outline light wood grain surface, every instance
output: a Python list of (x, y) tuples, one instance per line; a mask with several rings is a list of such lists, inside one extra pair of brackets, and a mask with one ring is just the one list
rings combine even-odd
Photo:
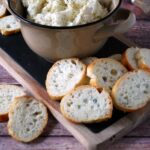
[[(7, 131), (7, 123), (0, 123), (0, 150), (27, 150), (25, 149), (32, 150), (82, 150), (83, 148), (81, 144), (75, 139), (73, 138), (69, 132), (65, 130), (63, 126), (54, 119), (50, 113), (50, 118), (47, 127), (44, 132), (39, 139), (29, 144), (25, 144), (17, 142), (10, 138)], [(138, 127), (130, 133), (120, 140), (108, 148), (108, 150), (150, 150), (150, 119), (143, 123)], [(145, 15), (141, 15), (141, 11), (138, 9), (128, 4), (124, 4), (123, 7), (128, 8), (134, 11), (137, 15), (137, 22), (135, 26), (129, 32), (125, 34), (126, 36), (127, 37), (133, 41), (138, 45), (142, 47), (146, 47), (150, 48), (150, 17), (149, 17)], [(0, 83), (7, 83), (18, 84), (0, 65)]]

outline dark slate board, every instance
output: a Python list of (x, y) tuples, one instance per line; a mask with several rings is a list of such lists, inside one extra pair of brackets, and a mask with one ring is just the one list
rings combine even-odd
[[(52, 64), (53, 63), (48, 62), (42, 58), (38, 56), (33, 52), (31, 51), (24, 41), (21, 34), (19, 32), (18, 34), (6, 37), (0, 35), (0, 47), (10, 56), (21, 66), (35, 79), (43, 86), (45, 86), (45, 83), (46, 75), (48, 71)], [(96, 54), (93, 56), (102, 57), (107, 57), (113, 54), (119, 53), (123, 53), (123, 52), (128, 46), (123, 43), (115, 38), (114, 37), (110, 37), (107, 42), (101, 50)], [(124, 116), (126, 115), (120, 111), (114, 110), (112, 119), (111, 119), (108, 121), (101, 123), (92, 124), (86, 125), (89, 129), (95, 133), (97, 133), (106, 128)]]

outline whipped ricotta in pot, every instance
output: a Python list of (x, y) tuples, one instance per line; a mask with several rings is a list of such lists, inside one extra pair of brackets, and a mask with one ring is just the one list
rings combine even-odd
[(96, 21), (100, 19), (106, 17), (104, 16), (108, 15), (109, 10), (104, 3), (104, 0), (22, 0), (23, 4), (27, 9), (28, 14), (28, 18), (36, 23), (44, 25), (53, 26), (72, 26), (84, 24)]

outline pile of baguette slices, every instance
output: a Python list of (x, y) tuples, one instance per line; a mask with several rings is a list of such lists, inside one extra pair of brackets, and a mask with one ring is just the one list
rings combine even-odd
[(76, 58), (64, 59), (56, 62), (50, 69), (47, 75), (46, 82), (46, 88), (49, 95), (52, 100), (60, 100), (60, 107), (62, 115), (71, 121), (77, 123), (90, 123), (101, 122), (110, 119), (112, 116), (114, 106), (118, 110), (125, 112), (130, 112), (135, 111), (144, 107), (150, 100), (150, 49), (142, 48), (137, 48), (131, 47), (126, 50), (123, 55), (118, 54), (114, 55), (109, 58), (101, 58), (91, 57), (80, 60)]
[(1, 84), (0, 87), (0, 122), (8, 121), (8, 125), (7, 126), (8, 132), (12, 137), (18, 141), (25, 142), (30, 142), (38, 137), (43, 131), (47, 124), (48, 120), (48, 114), (47, 109), (44, 105), (34, 98), (30, 96), (28, 96), (23, 88), (19, 86), (15, 85)]
[(18, 20), (12, 15), (9, 14), (7, 10), (2, 1), (2, 0), (0, 2), (0, 32), (1, 34), (6, 36), (9, 35), (16, 33), (20, 31), (20, 24)]
[[(123, 55), (117, 54), (107, 58), (103, 58), (89, 57), (82, 60), (75, 58), (65, 59), (57, 61), (50, 69), (48, 72), (46, 80), (46, 88), (49, 95), (52, 100), (60, 100), (60, 108), (63, 115), (72, 122), (79, 123), (90, 123), (101, 122), (110, 119), (112, 116), (114, 106), (115, 107), (120, 110), (126, 112), (131, 112), (143, 108), (150, 100), (150, 49), (134, 48), (128, 48)], [(38, 137), (42, 133), (48, 122), (48, 115), (47, 108), (40, 102), (34, 98), (27, 95), (22, 87), (14, 85), (0, 85), (0, 122), (7, 121), (8, 119), (8, 133), (16, 140), (24, 142), (30, 142)]]

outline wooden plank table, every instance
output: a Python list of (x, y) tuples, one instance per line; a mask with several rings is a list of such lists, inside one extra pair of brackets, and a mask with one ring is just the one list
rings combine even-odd
[[(25, 144), (17, 142), (11, 138), (9, 136), (7, 130), (7, 123), (0, 123), (0, 150), (27, 150), (25, 149), (32, 150), (82, 150), (83, 148), (81, 144), (74, 138), (72, 136), (69, 132), (65, 130), (63, 126), (54, 119), (50, 113), (49, 117), (50, 116), (49, 122), (43, 134), (38, 139), (33, 142), (29, 144)], [(141, 125), (126, 136), (108, 148), (108, 150), (150, 150), (150, 119), (146, 121)], [(137, 22), (135, 26), (129, 32), (125, 34), (128, 38), (135, 42), (138, 46), (150, 48), (150, 17), (143, 15), (141, 17), (141, 12), (139, 9), (135, 8), (128, 4), (124, 3), (123, 7), (128, 8), (134, 11), (137, 15)], [(0, 66), (0, 83), (9, 83), (18, 84), (4, 69)]]

